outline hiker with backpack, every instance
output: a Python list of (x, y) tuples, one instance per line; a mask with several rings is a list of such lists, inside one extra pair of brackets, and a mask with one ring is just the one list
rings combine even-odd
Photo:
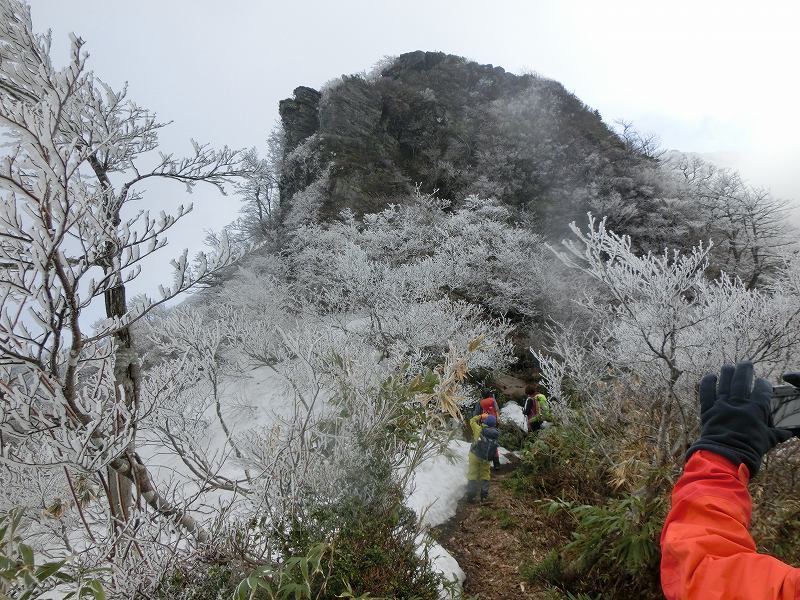
[(473, 416), (484, 414), (488, 414), (494, 416), (499, 422), (499, 407), (492, 391), (487, 388), (481, 388), (481, 400), (477, 403), (475, 405), (473, 409)]
[(469, 423), (472, 434), (472, 442), (469, 453), (468, 460), (467, 502), (474, 502), (478, 493), (482, 502), (488, 500), (489, 486), (491, 476), (490, 465), (491, 458), (497, 454), (498, 450), (497, 440), (499, 436), (496, 417), (487, 413), (482, 413), (471, 418)]
[[(498, 424), (500, 415), (498, 404), (492, 391), (487, 388), (481, 388), (481, 400), (475, 406), (473, 410), (473, 415), (492, 415), (495, 419)], [(499, 448), (490, 458), (493, 470), (499, 469), (500, 465), (499, 456)]]
[(538, 386), (534, 384), (526, 386), (526, 398), (523, 404), (523, 413), (526, 417), (528, 432), (538, 431), (545, 420), (551, 420), (551, 416), (546, 396), (540, 392)]

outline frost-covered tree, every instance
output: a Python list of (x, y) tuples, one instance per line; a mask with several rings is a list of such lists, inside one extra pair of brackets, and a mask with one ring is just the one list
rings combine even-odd
[(588, 400), (588, 413), (605, 421), (624, 418), (626, 404), (635, 399), (648, 415), (653, 427), (653, 465), (662, 467), (682, 451), (696, 426), (694, 385), (704, 373), (716, 370), (721, 363), (747, 359), (759, 364), (762, 373), (775, 375), (797, 359), (800, 349), (800, 292), (792, 270), (786, 270), (780, 284), (765, 290), (751, 290), (740, 280), (723, 274), (712, 281), (706, 275), (709, 249), (701, 246), (688, 253), (672, 252), (639, 255), (632, 251), (630, 237), (617, 235), (590, 216), (588, 230), (582, 231), (572, 224), (576, 239), (565, 242), (564, 249), (557, 253), (563, 262), (591, 277), (599, 287), (580, 300), (591, 317), (588, 330), (579, 331), (565, 323), (552, 330), (554, 341), (549, 351), (537, 353), (551, 393), (558, 397), (575, 394)]
[[(356, 314), (347, 319), (304, 305), (288, 291), (280, 277), (282, 267), (270, 258), (252, 257), (221, 287), (203, 292), (207, 301), (181, 307), (148, 320), (138, 328), (165, 356), (144, 375), (148, 385), (158, 386), (171, 379), (178, 368), (194, 373), (194, 380), (156, 406), (141, 423), (143, 445), (172, 475), (172, 489), (196, 500), (193, 507), (220, 525), (212, 542), (215, 550), (252, 564), (277, 564), (303, 548), (304, 540), (334, 540), (349, 517), (399, 509), (410, 475), (423, 459), (443, 451), (453, 432), (446, 420), (456, 413), (466, 391), (463, 382), (474, 353), (480, 353), (484, 339), (469, 340), (462, 350), (458, 341), (450, 346), (436, 369), (394, 363), (382, 357), (373, 338), (351, 321), (360, 320)], [(430, 327), (429, 322), (418, 320), (416, 329)], [(407, 531), (409, 522), (393, 530)]]
[[(167, 233), (192, 207), (180, 207), (174, 216), (135, 208), (141, 183), (156, 177), (184, 184), (188, 190), (201, 181), (221, 188), (231, 177), (241, 174), (240, 153), (224, 148), (220, 152), (194, 142), (194, 152), (185, 159), (162, 153), (154, 157), (161, 125), (151, 113), (127, 99), (126, 90), (116, 91), (89, 72), (82, 40), (74, 37), (68, 66), (58, 69), (50, 61), (50, 36), (34, 34), (29, 7), (16, 0), (0, 1), (0, 118), (7, 151), (0, 164), (2, 207), (0, 214), (0, 370), (0, 446), (4, 468), (44, 470), (63, 475), (75, 501), (74, 478), (88, 476), (104, 490), (111, 524), (123, 528), (142, 501), (158, 515), (176, 522), (202, 539), (205, 534), (193, 517), (159, 492), (136, 447), (137, 423), (150, 406), (170, 393), (175, 381), (160, 387), (144, 386), (130, 326), (154, 307), (190, 288), (230, 261), (231, 255), (223, 246), (215, 256), (201, 256), (195, 267), (190, 266), (185, 252), (173, 261), (175, 280), (155, 300), (144, 299), (129, 307), (125, 285), (140, 274), (141, 261), (164, 247)], [(95, 302), (105, 302), (106, 319), (90, 329), (82, 315)]]
[(715, 247), (711, 256), (711, 266), (715, 273), (723, 272), (740, 277), (749, 289), (765, 284), (781, 267), (785, 250), (796, 243), (789, 220), (789, 207), (786, 202), (775, 198), (767, 191), (750, 186), (733, 170), (720, 168), (693, 155), (673, 154), (664, 163), (666, 174), (675, 181), (677, 195), (684, 197), (695, 208), (699, 237), (713, 240)]
[(655, 133), (645, 133), (638, 130), (632, 122), (620, 119), (615, 121), (615, 131), (627, 148), (631, 153), (637, 155), (653, 160), (658, 160), (665, 154), (665, 150), (661, 147), (661, 141)]
[[(402, 292), (418, 298), (447, 296), (482, 305), (496, 314), (532, 318), (542, 312), (537, 303), (542, 286), (544, 249), (543, 238), (516, 224), (511, 211), (494, 200), (470, 197), (455, 205), (434, 196), (417, 193), (407, 204), (391, 206), (381, 212), (364, 215), (360, 220), (346, 211), (340, 220), (325, 224), (311, 224), (296, 231), (296, 248), (293, 263), (309, 293), (336, 293), (342, 296), (329, 299), (333, 306), (360, 294), (359, 303), (382, 288), (360, 277), (358, 283), (349, 283), (353, 274), (349, 272), (348, 261), (373, 268), (372, 281), (376, 281), (375, 268), (394, 273), (392, 283), (385, 282), (395, 294)], [(349, 253), (348, 260), (339, 259), (342, 252)], [(328, 277), (337, 284), (327, 286)]]
[(552, 298), (552, 288), (541, 238), (514, 224), (509, 210), (492, 201), (469, 198), (452, 210), (448, 202), (431, 196), (419, 195), (408, 204), (392, 206), (359, 219), (346, 211), (339, 220), (323, 224), (309, 223), (295, 228), (289, 262), (295, 292), (331, 314), (353, 314), (366, 319), (359, 325), (389, 359), (419, 365), (440, 355), (450, 340), (462, 345), (468, 340), (481, 335), (488, 341), (483, 350), (474, 354), (472, 367), (499, 369), (510, 360), (511, 345), (503, 339), (511, 332), (511, 319), (525, 323), (542, 314), (541, 297)]
[(251, 149), (243, 156), (243, 163), (249, 174), (236, 187), (236, 191), (242, 202), (241, 216), (238, 225), (239, 233), (246, 239), (263, 240), (277, 224), (277, 214), (279, 206), (279, 200), (278, 177), (274, 149), (267, 158), (260, 158), (255, 149)]

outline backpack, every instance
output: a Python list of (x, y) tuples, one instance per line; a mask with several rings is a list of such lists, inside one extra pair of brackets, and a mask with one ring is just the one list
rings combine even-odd
[(481, 432), (481, 434), (478, 440), (472, 444), (470, 451), (482, 460), (488, 461), (496, 455), (498, 446), (497, 441), (499, 434), (496, 428), (486, 427)]
[(543, 394), (539, 393), (533, 398), (533, 402), (536, 407), (536, 411), (533, 416), (533, 419), (538, 422), (543, 422), (546, 418), (550, 418), (549, 415), (549, 409), (547, 403), (547, 397)]
[(527, 396), (523, 408), (523, 413), (525, 416), (532, 417), (538, 416), (539, 412), (539, 408), (538, 403), (535, 397)]

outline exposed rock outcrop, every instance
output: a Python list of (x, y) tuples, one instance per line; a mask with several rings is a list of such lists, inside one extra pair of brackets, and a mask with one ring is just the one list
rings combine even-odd
[(379, 210), (388, 203), (407, 200), (418, 183), (425, 192), (438, 191), (438, 196), (457, 201), (471, 194), (499, 199), (541, 230), (559, 236), (566, 231), (566, 224), (598, 206), (617, 205), (634, 202), (644, 207), (643, 215), (658, 209), (660, 192), (640, 167), (649, 159), (632, 150), (602, 122), (602, 118), (556, 81), (529, 74), (517, 75), (491, 65), (483, 65), (440, 52), (417, 51), (398, 56), (377, 74), (345, 76), (322, 92), (299, 86), (292, 97), (279, 103), (286, 141), (286, 158), (281, 179), (282, 203), (290, 205), (294, 196), (324, 176), (325, 182), (319, 217), (328, 219), (347, 207), (357, 214)]
[(288, 153), (296, 149), (303, 141), (317, 132), (320, 125), (318, 112), (321, 95), (319, 91), (303, 86), (298, 86), (293, 93), (293, 98), (281, 100), (279, 104), (279, 111), (285, 135), (285, 152)]

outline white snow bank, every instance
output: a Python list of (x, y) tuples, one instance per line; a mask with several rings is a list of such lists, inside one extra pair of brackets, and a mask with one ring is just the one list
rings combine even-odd
[[(278, 417), (289, 417), (292, 413), (294, 393), (288, 381), (269, 367), (262, 366), (251, 369), (244, 373), (225, 377), (220, 385), (220, 395), (226, 421), (233, 430), (244, 430), (255, 427), (272, 425)], [(291, 371), (293, 361), (285, 361), (275, 366), (279, 370)], [(215, 416), (209, 409), (209, 413), (213, 420)]]
[(432, 562), (438, 571), (444, 574), (449, 581), (456, 581), (459, 585), (463, 584), (465, 578), (465, 574), (455, 559), (439, 544), (434, 542), (429, 549), (429, 555)]
[[(461, 590), (466, 576), (456, 560), (439, 544), (435, 542), (431, 542), (428, 552), (428, 558), (435, 571), (442, 573), (447, 581), (455, 583), (458, 590)], [(446, 599), (451, 598), (451, 594), (447, 593), (444, 588), (440, 588), (439, 598)]]
[[(410, 486), (411, 492), (406, 501), (408, 506), (421, 516), (423, 525), (429, 527), (436, 527), (455, 516), (458, 502), (466, 491), (467, 477), (467, 466), (470, 443), (462, 440), (452, 440), (448, 446), (450, 456), (440, 455), (429, 459), (418, 466), (414, 473)], [(446, 580), (455, 582), (460, 590), (466, 576), (456, 561), (442, 546), (434, 542), (429, 549), (429, 558), (434, 569), (445, 576)], [(500, 464), (509, 462), (506, 456), (510, 452), (500, 447)], [(440, 598), (450, 598), (450, 594), (442, 590)], [(519, 416), (522, 409), (517, 405)]]
[(448, 447), (453, 458), (442, 455), (429, 459), (418, 466), (413, 476), (410, 487), (411, 491), (406, 504), (419, 515), (423, 516), (423, 524), (429, 527), (435, 527), (445, 522), (455, 515), (458, 501), (465, 493), (467, 480), (467, 460), (470, 444), (461, 440), (452, 440)]
[(522, 407), (514, 401), (509, 401), (500, 409), (501, 419), (505, 420), (514, 424), (523, 431), (527, 432), (527, 420), (522, 411)]
[[(447, 521), (455, 515), (458, 502), (466, 492), (468, 455), (470, 443), (460, 440), (452, 440), (448, 447), (450, 457), (440, 455), (429, 459), (418, 466), (413, 476), (409, 487), (411, 491), (406, 501), (407, 506), (421, 516), (423, 525), (430, 527), (435, 527)], [(509, 463), (508, 455), (513, 453), (500, 446), (500, 465)]]
[[(470, 443), (460, 440), (452, 440), (448, 446), (450, 456), (440, 455), (429, 459), (417, 467), (410, 484), (411, 492), (406, 501), (407, 505), (422, 517), (422, 524), (428, 527), (435, 527), (447, 521), (455, 515), (458, 502), (465, 492), (467, 480), (467, 463)], [(455, 559), (438, 543), (432, 542), (429, 551), (429, 559), (434, 570), (444, 575), (447, 580), (456, 582), (459, 591), (466, 576)], [(450, 598), (443, 588), (440, 593), (440, 598)]]
[[(238, 375), (229, 375), (221, 380), (220, 393), (223, 416), (229, 429), (234, 433), (269, 426), (279, 418), (289, 416), (293, 405), (290, 400), (292, 392), (285, 380), (272, 369), (265, 367), (258, 367)], [(159, 443), (140, 437), (147, 445), (141, 450), (157, 481), (167, 483), (173, 473), (181, 473), (192, 479), (186, 467), (175, 453), (163, 453)], [(194, 441), (212, 457), (228, 448), (228, 441), (217, 417), (213, 400), (208, 398), (204, 406), (198, 405), (209, 425)], [(221, 473), (230, 477), (243, 476), (243, 468), (231, 459)], [(197, 393), (207, 394), (206, 390)]]

